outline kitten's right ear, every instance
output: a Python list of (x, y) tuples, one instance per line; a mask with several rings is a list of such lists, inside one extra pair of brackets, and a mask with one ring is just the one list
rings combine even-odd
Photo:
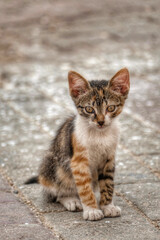
[(79, 96), (84, 94), (85, 93), (89, 90), (89, 85), (86, 79), (82, 77), (79, 73), (72, 71), (71, 70), (68, 74), (69, 87), (70, 91), (70, 95), (75, 98), (79, 97)]
[(124, 68), (122, 69), (115, 74), (109, 82), (109, 89), (110, 89), (115, 92), (124, 96), (125, 97), (126, 97), (129, 91), (130, 86), (129, 73), (128, 69), (126, 68)]

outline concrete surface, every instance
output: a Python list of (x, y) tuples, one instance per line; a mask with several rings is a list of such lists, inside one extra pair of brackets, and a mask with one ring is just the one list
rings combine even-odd
[[(0, 135), (0, 240), (27, 239), (96, 240), (106, 240), (151, 239), (158, 240), (160, 236), (160, 182), (160, 128), (160, 103), (159, 99), (160, 87), (160, 70), (159, 66), (160, 60), (160, 34), (159, 30), (160, 20), (160, 5), (158, 0), (152, 1), (146, 0), (133, 2), (125, 0), (112, 0), (88, 1), (64, 0), (44, 1), (16, 0), (8, 1), (0, 0), (0, 7)], [(109, 78), (117, 71), (124, 66), (129, 68), (131, 75), (131, 91), (121, 118), (121, 137), (117, 155), (116, 176), (115, 202), (122, 207), (122, 216), (118, 218), (108, 218), (95, 222), (85, 222), (82, 218), (82, 213), (69, 213), (59, 204), (46, 203), (43, 198), (41, 186), (35, 184), (26, 187), (23, 183), (28, 177), (35, 175), (42, 157), (57, 129), (60, 124), (74, 109), (68, 94), (67, 73), (71, 69), (79, 72), (89, 79), (97, 79)]]
[(32, 240), (37, 239), (47, 239), (45, 240), (57, 239), (55, 235), (52, 231), (45, 228), (39, 220), (39, 219), (34, 216), (33, 214), (23, 202), (19, 200), (18, 196), (17, 198), (18, 191), (10, 187), (5, 180), (1, 177), (0, 178), (0, 239), (8, 240), (13, 239), (11, 240), (24, 239), (28, 239)]

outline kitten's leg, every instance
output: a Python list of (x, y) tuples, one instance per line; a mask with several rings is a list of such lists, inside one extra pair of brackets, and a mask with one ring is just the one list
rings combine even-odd
[(112, 159), (107, 161), (107, 162), (102, 173), (99, 176), (99, 183), (101, 196), (100, 203), (100, 208), (101, 208), (103, 212), (105, 217), (116, 217), (121, 215), (121, 210), (118, 206), (114, 206), (112, 199), (113, 198), (114, 184), (114, 173), (115, 169), (114, 164), (114, 158)]
[[(73, 174), (77, 188), (78, 193), (82, 203), (83, 209), (83, 218), (86, 220), (99, 220), (103, 218), (104, 217), (102, 212), (98, 207), (97, 201), (94, 193), (92, 189), (92, 182), (89, 170), (90, 169), (86, 166), (85, 161), (83, 162), (82, 158), (81, 161), (81, 165), (80, 169), (79, 169), (76, 163), (76, 159), (77, 161), (76, 157), (75, 159), (72, 163), (72, 165)], [(77, 166), (75, 166), (73, 167), (74, 164)]]
[(98, 204), (99, 206), (101, 196), (100, 195), (100, 190), (99, 183), (98, 180), (94, 188), (94, 193)]
[(93, 174), (92, 172), (93, 186), (93, 191), (95, 195), (97, 202), (97, 203), (99, 207), (100, 199), (100, 189), (98, 179), (98, 174), (97, 169)]
[(45, 188), (44, 186), (43, 191), (43, 200), (48, 203), (56, 202), (57, 198), (57, 195), (55, 193), (56, 188), (55, 190), (52, 188)]
[(97, 201), (94, 193), (92, 187), (92, 180), (90, 171), (89, 167), (89, 163), (87, 157), (85, 157), (87, 153), (86, 154), (85, 148), (82, 147), (77, 145), (77, 144), (74, 139), (73, 145), (74, 147), (74, 154), (72, 159), (71, 160), (71, 166), (72, 172), (76, 185), (79, 196), (82, 203), (83, 209), (83, 218), (86, 220), (98, 220), (104, 218), (103, 213), (98, 207)]
[(45, 177), (43, 175), (39, 175), (39, 182), (43, 187), (43, 199), (48, 202), (52, 202), (56, 201), (58, 192), (58, 188), (57, 184), (49, 180)]
[[(45, 201), (50, 202), (56, 201), (61, 203), (68, 211), (77, 211), (82, 210), (82, 206), (80, 200), (78, 199), (78, 195), (77, 197), (71, 197), (77, 195), (73, 188), (71, 192), (71, 188), (68, 189), (67, 186), (63, 185), (58, 185), (58, 184), (47, 181), (44, 177), (40, 176), (40, 182), (43, 186), (44, 187), (43, 192), (43, 197)], [(70, 197), (68, 197), (69, 195)]]

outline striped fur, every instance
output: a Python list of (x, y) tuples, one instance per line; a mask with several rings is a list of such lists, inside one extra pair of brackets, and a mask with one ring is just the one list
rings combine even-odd
[(86, 148), (81, 146), (77, 141), (76, 137), (73, 134), (73, 138), (72, 145), (73, 143), (74, 154), (71, 160), (71, 166), (72, 172), (77, 188), (78, 193), (82, 203), (87, 206), (93, 208), (98, 208), (98, 206), (92, 187), (92, 179), (90, 170), (89, 165), (88, 155), (87, 150)]
[(69, 83), (70, 93), (78, 112), (78, 114), (67, 119), (63, 125), (59, 129), (55, 138), (52, 142), (48, 152), (41, 164), (39, 172), (39, 182), (44, 188), (46, 193), (51, 195), (69, 211), (79, 211), (83, 209), (83, 216), (85, 220), (98, 220), (108, 216), (116, 217), (120, 215), (120, 208), (113, 205), (114, 180), (115, 162), (115, 156), (118, 139), (118, 130), (117, 117), (122, 111), (129, 89), (129, 74), (127, 69), (122, 69), (109, 81), (87, 81), (79, 74), (75, 72), (69, 72)]

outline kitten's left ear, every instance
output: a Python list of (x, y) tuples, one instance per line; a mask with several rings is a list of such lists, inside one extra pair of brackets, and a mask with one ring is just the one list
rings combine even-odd
[(68, 74), (68, 79), (69, 83), (70, 95), (75, 98), (76, 98), (82, 95), (88, 91), (89, 89), (89, 85), (88, 81), (84, 78), (78, 73), (73, 71), (70, 71)]
[(130, 87), (129, 72), (127, 68), (124, 68), (122, 69), (115, 74), (109, 82), (109, 89), (111, 89), (111, 90), (120, 94), (126, 97), (129, 91)]

